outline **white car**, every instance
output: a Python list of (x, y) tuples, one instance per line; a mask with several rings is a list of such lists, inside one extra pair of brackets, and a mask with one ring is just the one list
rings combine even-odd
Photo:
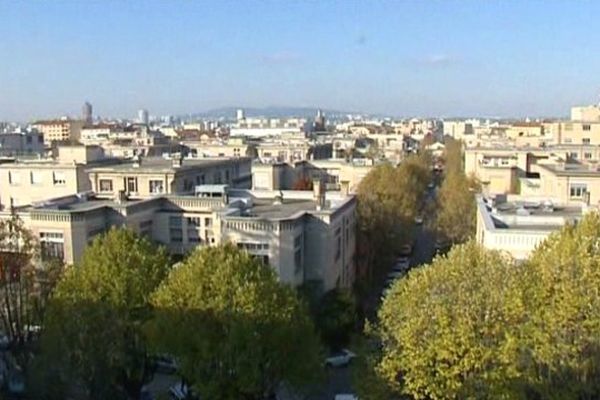
[(347, 349), (343, 349), (343, 350), (329, 357), (325, 361), (325, 365), (328, 367), (343, 367), (348, 365), (357, 355)]
[(404, 276), (406, 272), (402, 271), (391, 271), (387, 276), (387, 280), (396, 280)]
[(414, 220), (416, 225), (420, 225), (423, 224), (423, 218), (422, 216), (418, 216), (414, 218), (416, 219)]
[(396, 259), (393, 269), (395, 269), (393, 270), (400, 269), (405, 270), (409, 268), (410, 264), (409, 258), (407, 257), (400, 257)]
[(359, 400), (357, 396), (353, 394), (336, 394), (334, 398), (334, 400)]

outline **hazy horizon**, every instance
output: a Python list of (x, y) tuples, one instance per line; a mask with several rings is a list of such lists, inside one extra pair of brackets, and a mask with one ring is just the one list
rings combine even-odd
[(310, 107), (396, 116), (432, 116), (561, 117), (567, 115), (571, 106), (598, 102), (600, 55), (591, 51), (600, 37), (595, 20), (600, 4), (589, 2), (546, 1), (461, 2), (277, 2), (273, 1), (169, 2), (12, 2), (0, 0), (0, 50), (5, 62), (0, 64), (0, 120), (26, 121), (64, 115), (78, 116), (84, 100), (93, 103), (95, 115), (134, 118), (139, 108), (146, 108), (154, 115), (183, 115), (223, 107)]

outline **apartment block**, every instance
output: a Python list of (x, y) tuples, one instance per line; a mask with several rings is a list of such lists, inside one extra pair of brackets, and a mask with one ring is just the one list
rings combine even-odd
[(85, 121), (66, 119), (61, 119), (57, 120), (46, 120), (33, 122), (32, 127), (43, 133), (44, 140), (44, 144), (48, 146), (55, 142), (61, 142), (76, 141), (80, 139), (81, 129), (84, 125)]
[(49, 198), (69, 195), (89, 191), (91, 187), (86, 170), (91, 165), (97, 165), (113, 161), (105, 159), (101, 148), (92, 146), (60, 146), (55, 158), (29, 160), (25, 159), (16, 159), (9, 162), (0, 163), (0, 208), (7, 210), (12, 207), (26, 205), (45, 200)]
[[(21, 207), (15, 211), (40, 240), (44, 256), (60, 257), (68, 263), (76, 263), (80, 258), (86, 245), (97, 235), (114, 226), (125, 226), (138, 232), (165, 246), (174, 254), (184, 254), (196, 247), (232, 242), (272, 267), (283, 282), (296, 286), (306, 283), (315, 283), (324, 291), (337, 287), (350, 287), (354, 280), (355, 218), (355, 196), (325, 191), (317, 182), (313, 192), (277, 192), (230, 189), (224, 185), (201, 185), (196, 188), (196, 196), (163, 195), (139, 200), (128, 198), (122, 191), (113, 200), (84, 194), (61, 197), (31, 206)], [(10, 212), (0, 212), (0, 218), (10, 218)]]
[(92, 190), (102, 197), (113, 197), (122, 191), (132, 198), (144, 198), (164, 194), (193, 194), (195, 186), (206, 184), (228, 184), (234, 187), (249, 188), (251, 183), (251, 159), (246, 157), (228, 158), (210, 158), (204, 159), (184, 158), (176, 154), (170, 158), (154, 157), (138, 157), (115, 164), (95, 167), (88, 169)]
[(6, 157), (9, 156), (37, 155), (43, 155), (44, 151), (44, 141), (42, 133), (33, 128), (24, 129), (19, 128), (6, 132), (0, 133), (0, 156)]

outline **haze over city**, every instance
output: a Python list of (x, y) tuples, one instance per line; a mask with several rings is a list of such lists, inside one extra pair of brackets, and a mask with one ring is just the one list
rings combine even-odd
[(593, 48), (600, 39), (596, 18), (600, 11), (598, 2), (520, 1), (487, 2), (465, 1), (432, 2), (366, 1), (290, 2), (273, 1), (165, 2), (156, 1), (106, 2), (0, 2), (0, 55), (0, 119), (26, 121), (58, 115), (78, 115), (81, 101), (91, 100), (98, 115), (129, 118), (142, 106), (158, 114), (180, 115), (220, 107), (306, 106), (402, 116), (493, 116), (506, 117), (565, 116), (570, 106), (598, 101), (600, 56)]

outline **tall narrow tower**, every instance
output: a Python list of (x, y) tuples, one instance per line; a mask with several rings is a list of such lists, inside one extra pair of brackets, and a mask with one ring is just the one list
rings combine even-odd
[(90, 103), (86, 101), (83, 105), (82, 108), (82, 118), (85, 122), (87, 124), (91, 124), (93, 121), (93, 111), (91, 103)]
[(147, 125), (149, 121), (148, 111), (145, 109), (140, 109), (138, 112), (138, 122), (142, 124), (146, 124)]

